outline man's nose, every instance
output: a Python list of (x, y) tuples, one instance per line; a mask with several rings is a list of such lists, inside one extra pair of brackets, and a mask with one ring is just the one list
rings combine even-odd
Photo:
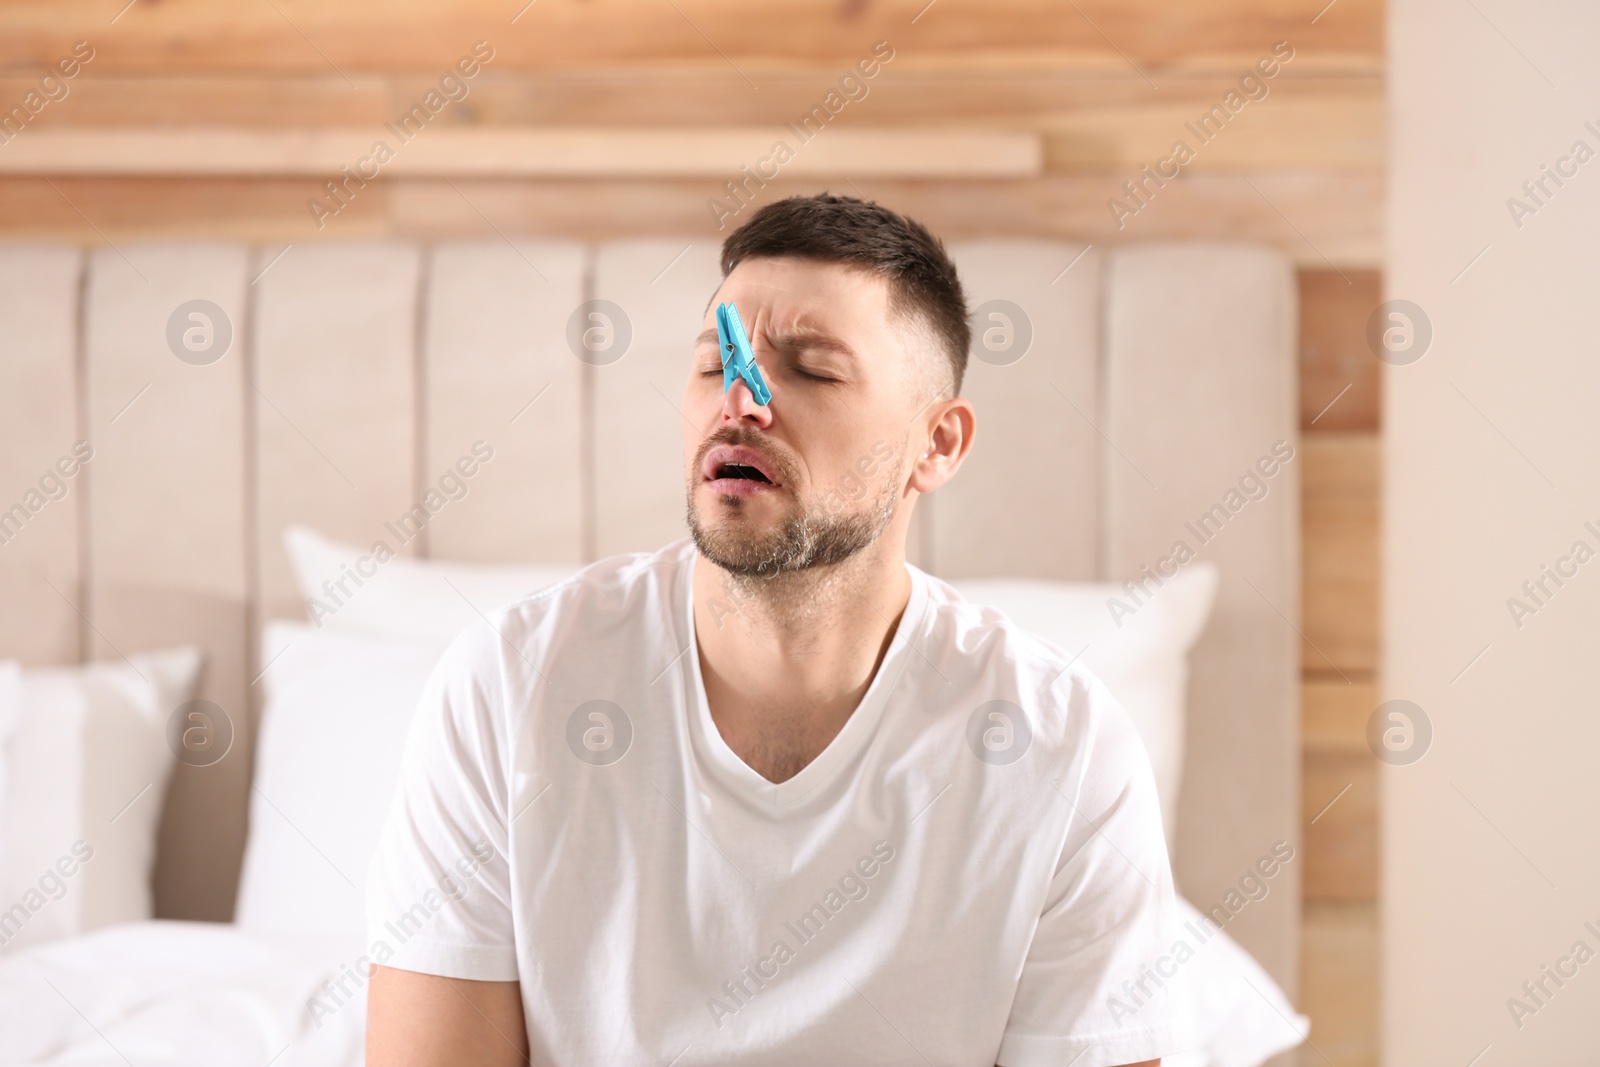
[(755, 424), (763, 428), (771, 424), (770, 406), (759, 404), (743, 377), (735, 380), (725, 393), (723, 415), (724, 421), (740, 422), (746, 419), (754, 420)]

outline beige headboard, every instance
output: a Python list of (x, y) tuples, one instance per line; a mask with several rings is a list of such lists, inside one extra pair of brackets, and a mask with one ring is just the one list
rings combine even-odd
[[(576, 563), (619, 551), (653, 548), (683, 532), (683, 484), (677, 403), (705, 303), (719, 281), (715, 244), (687, 237), (599, 243), (331, 244), (259, 249), (231, 243), (105, 247), (0, 246), (0, 512), (12, 508), (79, 439), (95, 452), (61, 497), (0, 527), (0, 655), (42, 665), (195, 641), (209, 654), (202, 695), (230, 713), (240, 735), (228, 757), (210, 767), (179, 766), (168, 791), (154, 885), (159, 915), (224, 920), (230, 917), (244, 838), (260, 662), (254, 644), (264, 617), (304, 617), (279, 541), (285, 523), (303, 522), (342, 540), (368, 544), (407, 511), (477, 439), (493, 444), (495, 458), (402, 551), (464, 560)], [(1181, 890), (1203, 907), (1219, 900), (1277, 840), (1298, 844), (1298, 464), (1291, 461), (1203, 547), (1190, 529), (1280, 440), (1296, 446), (1294, 292), (1289, 262), (1264, 248), (1208, 244), (1133, 246), (1107, 252), (1066, 242), (1002, 239), (953, 246), (973, 307), (1004, 299), (1023, 311), (1033, 339), (1019, 361), (972, 360), (966, 391), (980, 412), (978, 446), (956, 482), (923, 503), (912, 558), (940, 576), (1132, 577), (1185, 541), (1222, 567), (1219, 607), (1196, 653), (1176, 863)], [(1266, 898), (1228, 926), (1287, 990), (1296, 988), (1299, 865), (1291, 862)], [(566, 340), (573, 311), (592, 298), (624, 309), (632, 342), (615, 362), (578, 360)], [(167, 339), (174, 310), (195, 299), (220, 306), (234, 335), (220, 359), (178, 359)]]

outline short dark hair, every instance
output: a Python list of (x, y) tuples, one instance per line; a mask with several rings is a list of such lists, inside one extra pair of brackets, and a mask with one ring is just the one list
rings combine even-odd
[(946, 353), (955, 393), (959, 394), (966, 367), (971, 334), (964, 292), (955, 268), (940, 240), (921, 224), (873, 202), (821, 192), (814, 196), (794, 196), (763, 206), (724, 242), (720, 263), (724, 278), (746, 257), (794, 257), (850, 265), (884, 277), (888, 281), (891, 312), (922, 316)]

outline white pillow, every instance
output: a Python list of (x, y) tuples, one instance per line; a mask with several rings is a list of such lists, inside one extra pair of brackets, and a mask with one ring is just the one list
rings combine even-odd
[(1122, 607), (1112, 612), (1113, 598), (1125, 607), (1134, 603), (1123, 587), (1109, 583), (1068, 583), (1023, 579), (958, 580), (950, 583), (969, 601), (999, 610), (1024, 630), (1053, 645), (1070, 658), (1075, 657), (1107, 686), (1131, 717), (1151, 758), (1170, 853), (1173, 849), (1184, 752), (1188, 652), (1202, 632), (1215, 599), (1219, 573), (1211, 562), (1196, 562), (1178, 571), (1129, 615)]
[(262, 662), (272, 664), (263, 677), (265, 701), (258, 735), (248, 834), (235, 920), (239, 926), (257, 931), (365, 936), (363, 882), (396, 786), (408, 724), (440, 650), (430, 645), (396, 642), (293, 622), (268, 622), (263, 635)]
[(1183, 922), (1181, 938), (1196, 954), (1180, 966), (1186, 973), (1194, 1050), (1162, 1058), (1163, 1067), (1256, 1067), (1279, 1053), (1299, 1045), (1310, 1034), (1310, 1018), (1297, 1013), (1281, 989), (1249, 953), (1181, 896), (1178, 900), (1179, 917)]
[(499, 566), (390, 557), (383, 561), (371, 549), (339, 543), (301, 525), (284, 529), (284, 543), (299, 590), (306, 601), (308, 619), (321, 628), (430, 644), (442, 650), (452, 637), (485, 614), (578, 572), (578, 565)]
[(150, 919), (152, 910), (150, 879), (163, 796), (175, 755), (168, 743), (168, 724), (174, 712), (192, 697), (202, 661), (200, 649), (185, 647), (81, 666), (12, 670), (11, 685), (0, 685), (0, 720), (11, 722), (0, 759), (5, 764), (0, 828), (0, 953), (118, 923)]

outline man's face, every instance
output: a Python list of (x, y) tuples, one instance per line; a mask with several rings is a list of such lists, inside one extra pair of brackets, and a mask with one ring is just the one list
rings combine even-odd
[[(928, 385), (926, 340), (889, 314), (887, 284), (877, 276), (841, 266), (791, 258), (746, 259), (727, 277), (706, 312), (683, 402), (685, 452), (688, 468), (688, 521), (697, 546), (704, 557), (733, 573), (771, 577), (781, 572), (838, 563), (873, 543), (894, 518), (902, 497), (906, 447), (912, 422), (938, 385)], [(715, 318), (716, 305), (734, 301), (773, 399), (769, 407), (757, 404), (746, 383), (738, 379), (725, 394)]]

